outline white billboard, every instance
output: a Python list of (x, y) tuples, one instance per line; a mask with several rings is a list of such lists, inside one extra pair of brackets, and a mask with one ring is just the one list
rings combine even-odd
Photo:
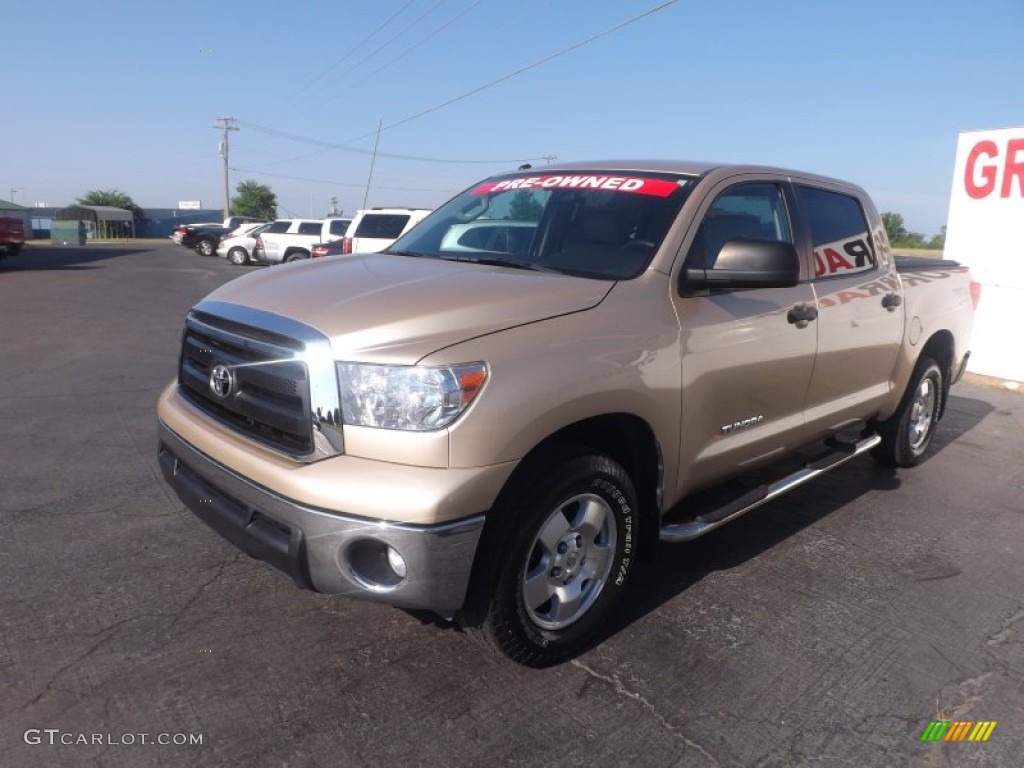
[(954, 173), (944, 255), (970, 267), (973, 278), (983, 285), (975, 320), (969, 371), (1024, 382), (1024, 205), (1024, 127), (960, 133)]
[(183, 200), (178, 202), (178, 210), (201, 210), (201, 200)]

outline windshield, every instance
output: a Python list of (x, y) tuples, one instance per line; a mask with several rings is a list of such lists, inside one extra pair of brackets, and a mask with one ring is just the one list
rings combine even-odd
[(584, 172), (543, 174), (536, 172), (492, 178), (466, 191), (442, 206), (389, 248), (391, 253), (502, 265), (523, 269), (536, 269), (610, 280), (627, 279), (639, 275), (648, 265), (695, 182), (695, 178), (666, 173)]

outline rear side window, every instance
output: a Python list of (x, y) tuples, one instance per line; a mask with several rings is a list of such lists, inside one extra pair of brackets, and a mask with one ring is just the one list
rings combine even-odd
[(270, 224), (264, 231), (267, 233), (284, 233), (288, 231), (291, 222), (287, 220), (279, 220)]
[(355, 233), (355, 237), (394, 239), (399, 237), (409, 220), (409, 214), (365, 214)]
[(298, 229), (298, 234), (308, 235), (313, 234), (319, 234), (322, 226), (319, 222), (300, 222)]
[(335, 219), (330, 221), (329, 232), (331, 235), (344, 236), (351, 220), (343, 219)]
[(797, 192), (801, 207), (810, 226), (815, 260), (815, 276), (819, 279), (858, 273), (873, 269), (877, 263), (867, 221), (859, 202), (855, 197), (820, 188), (798, 185)]

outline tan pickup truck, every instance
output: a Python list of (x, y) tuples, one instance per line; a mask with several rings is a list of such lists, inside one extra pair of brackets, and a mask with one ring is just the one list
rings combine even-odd
[[(964, 371), (977, 292), (965, 268), (949, 262), (895, 263), (878, 214), (863, 189), (833, 179), (768, 167), (659, 162), (617, 162), (551, 166), (489, 178), (450, 200), (384, 252), (296, 263), (236, 279), (195, 306), (186, 319), (178, 375), (159, 398), (159, 459), (165, 477), (188, 507), (235, 546), (264, 561), (303, 588), (434, 611), (477, 631), (511, 658), (534, 667), (557, 663), (587, 647), (626, 589), (635, 562), (663, 541), (688, 542), (865, 451), (886, 464), (911, 467), (925, 455), (952, 385)], [(712, 492), (740, 475), (760, 478), (733, 495)]]

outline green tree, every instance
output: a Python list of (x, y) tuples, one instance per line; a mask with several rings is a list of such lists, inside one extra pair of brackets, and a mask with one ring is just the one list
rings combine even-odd
[(906, 228), (901, 214), (890, 212), (882, 212), (881, 217), (882, 221), (887, 233), (888, 238), (891, 244), (895, 245), (898, 240), (905, 239), (909, 233)]
[(533, 194), (528, 190), (520, 190), (514, 195), (509, 207), (509, 219), (517, 221), (539, 221), (543, 213), (543, 206), (535, 200)]
[(79, 205), (108, 206), (130, 210), (135, 221), (146, 218), (144, 212), (132, 199), (130, 195), (118, 189), (110, 189), (106, 190), (90, 190), (76, 200)]
[(945, 246), (946, 232), (947, 228), (946, 226), (942, 226), (939, 234), (932, 237), (928, 244), (928, 248), (942, 250)]
[(271, 220), (277, 218), (277, 202), (276, 195), (267, 185), (261, 184), (253, 180), (239, 182), (236, 188), (237, 194), (231, 201), (231, 211), (235, 215), (251, 216)]

